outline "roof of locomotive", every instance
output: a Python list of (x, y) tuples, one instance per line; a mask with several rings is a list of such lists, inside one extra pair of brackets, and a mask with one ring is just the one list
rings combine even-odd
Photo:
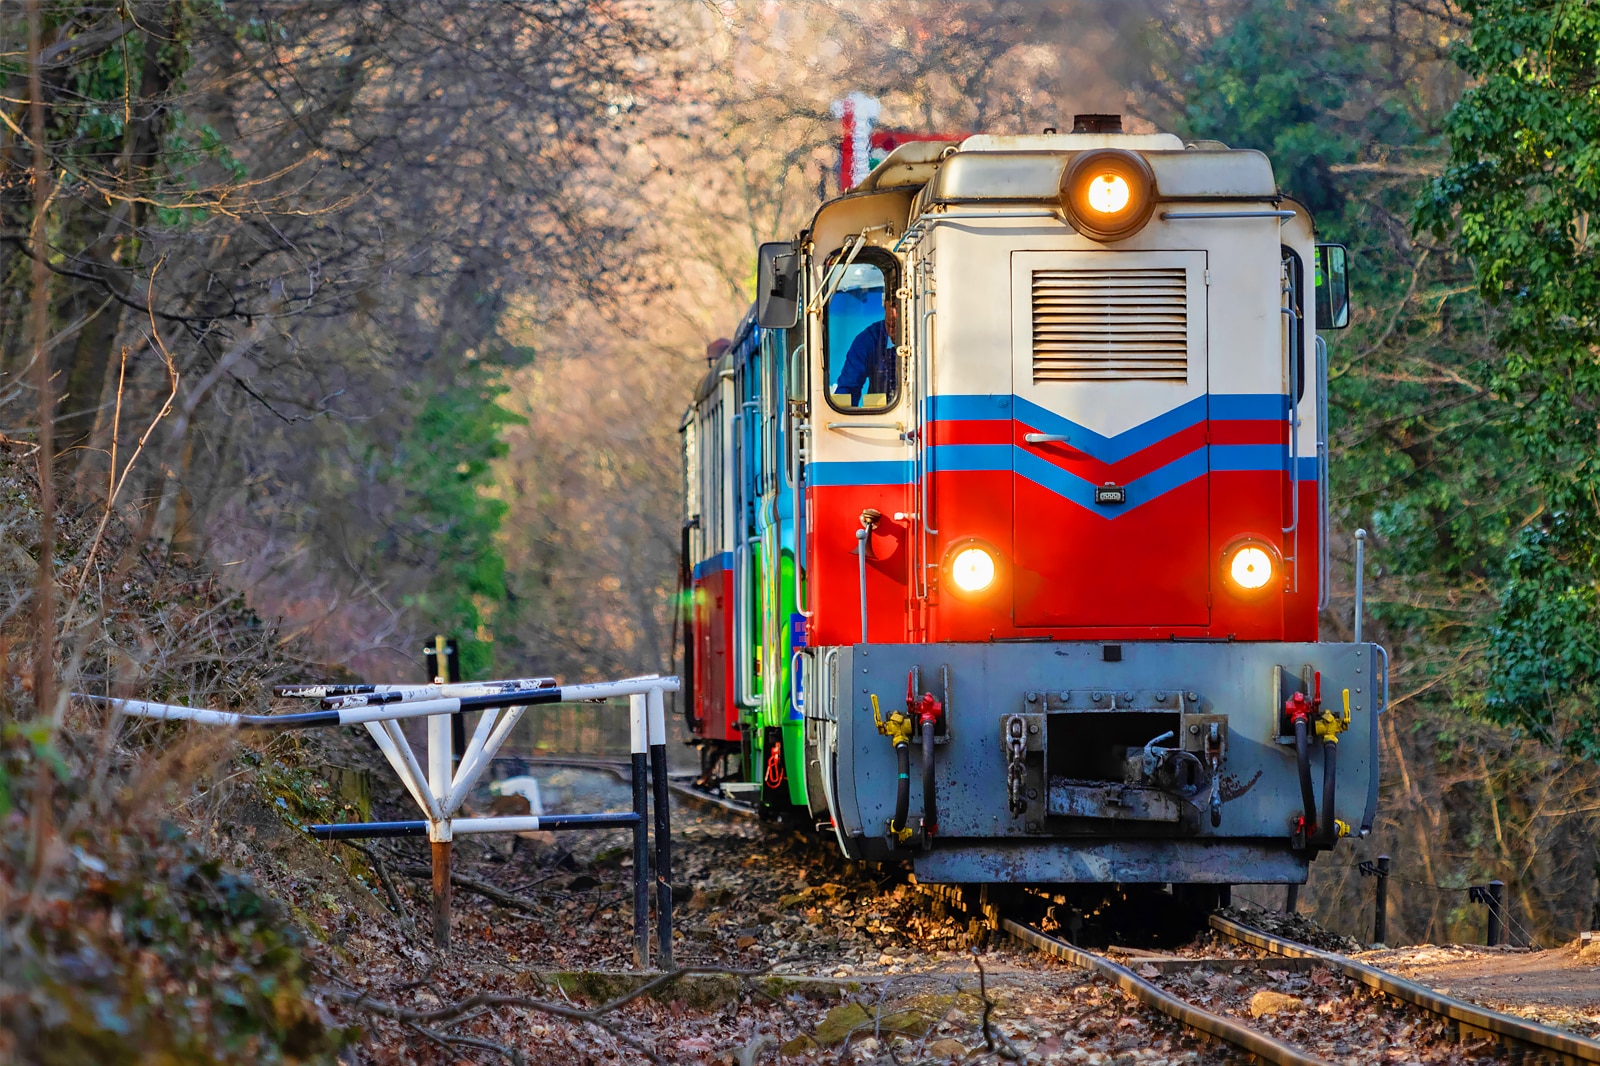
[[(1278, 201), (1282, 199), (1266, 155), (1256, 150), (1232, 149), (1217, 140), (1185, 141), (1170, 133), (1143, 134), (1074, 132), (1033, 135), (973, 135), (958, 143), (913, 140), (897, 147), (854, 188), (821, 204), (803, 234), (815, 231), (819, 218), (840, 203), (888, 193), (917, 194), (913, 214), (938, 204), (1058, 202), (1064, 169), (1079, 152), (1108, 148), (1137, 152), (1147, 161), (1155, 175), (1160, 200)], [(699, 405), (709, 396), (722, 374), (740, 366), (760, 343), (752, 306), (741, 319), (728, 348), (713, 361), (695, 391), (693, 405)]]
[(961, 202), (1034, 202), (1059, 200), (1063, 172), (1072, 158), (1084, 151), (1109, 148), (1137, 152), (1150, 164), (1161, 200), (1276, 200), (1281, 198), (1267, 156), (1256, 150), (1232, 149), (1217, 141), (1185, 141), (1170, 133), (1136, 134), (1098, 132), (1030, 135), (973, 135), (958, 144), (934, 142), (910, 142), (897, 147), (853, 190), (818, 207), (819, 216), (837, 201), (892, 191), (921, 191), (921, 207)]

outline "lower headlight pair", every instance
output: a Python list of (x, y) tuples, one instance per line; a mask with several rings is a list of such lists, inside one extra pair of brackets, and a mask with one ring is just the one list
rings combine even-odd
[[(1277, 574), (1279, 565), (1277, 552), (1266, 542), (1247, 537), (1233, 543), (1222, 554), (1224, 583), (1236, 594), (1247, 596), (1265, 594)], [(968, 542), (954, 547), (947, 557), (945, 568), (948, 579), (957, 592), (967, 595), (978, 595), (994, 585), (1000, 565), (994, 552), (982, 544)]]

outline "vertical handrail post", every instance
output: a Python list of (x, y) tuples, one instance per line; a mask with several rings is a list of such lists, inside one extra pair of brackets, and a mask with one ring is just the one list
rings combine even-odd
[(1387, 944), (1387, 924), (1386, 920), (1388, 879), (1391, 861), (1389, 855), (1379, 855), (1376, 866), (1377, 872), (1375, 893), (1374, 942), (1378, 944)]
[(1364, 593), (1364, 554), (1366, 533), (1364, 529), (1358, 528), (1355, 533), (1356, 544), (1355, 549), (1355, 580), (1354, 643), (1362, 643), (1363, 635)]
[(657, 893), (657, 950), (659, 967), (664, 970), (673, 969), (670, 826), (670, 800), (667, 777), (666, 734), (663, 689), (652, 686), (647, 692), (648, 724), (651, 770), (654, 792), (655, 821), (654, 826)]
[(866, 583), (867, 571), (866, 561), (871, 527), (864, 525), (856, 531), (860, 596), (860, 611), (861, 643), (868, 643), (868, 603)]
[(635, 820), (633, 829), (634, 897), (634, 950), (636, 966), (642, 970), (649, 967), (648, 881), (649, 855), (647, 834), (648, 822), (647, 751), (648, 747), (647, 700), (643, 693), (630, 695), (631, 779)]

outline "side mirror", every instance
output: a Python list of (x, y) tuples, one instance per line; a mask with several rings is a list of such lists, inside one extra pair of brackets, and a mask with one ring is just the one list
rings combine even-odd
[(800, 255), (790, 242), (770, 242), (760, 245), (758, 253), (757, 292), (757, 323), (761, 328), (776, 329), (788, 329), (795, 325), (798, 319)]
[(1316, 327), (1320, 329), (1341, 329), (1348, 326), (1350, 314), (1347, 262), (1348, 252), (1342, 244), (1318, 244), (1316, 248), (1315, 297)]

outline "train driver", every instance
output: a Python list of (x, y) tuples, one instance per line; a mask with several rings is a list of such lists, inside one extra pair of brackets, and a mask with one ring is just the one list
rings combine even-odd
[(886, 398), (895, 391), (897, 367), (896, 344), (897, 307), (892, 299), (885, 302), (883, 318), (871, 321), (855, 338), (849, 348), (834, 390), (836, 398), (848, 395), (851, 408), (862, 406), (863, 394), (878, 405), (886, 402)]

